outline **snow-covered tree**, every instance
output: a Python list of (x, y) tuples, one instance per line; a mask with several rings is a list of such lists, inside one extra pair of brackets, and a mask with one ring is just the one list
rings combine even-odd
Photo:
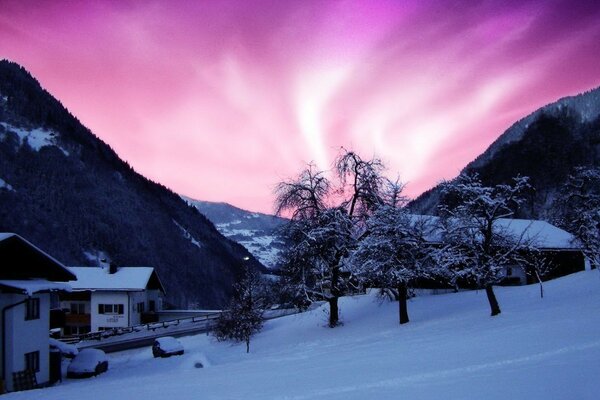
[(426, 220), (409, 214), (404, 207), (387, 204), (378, 208), (367, 221), (367, 228), (352, 256), (352, 264), (357, 274), (369, 285), (386, 289), (397, 290), (397, 298), (399, 302), (399, 319), (400, 325), (409, 322), (407, 303), (407, 296), (409, 287), (420, 279), (432, 277), (434, 265), (429, 257), (429, 248), (425, 244), (425, 236), (427, 227)]
[(329, 327), (336, 327), (339, 323), (338, 299), (349, 291), (355, 280), (347, 265), (348, 258), (355, 245), (359, 225), (365, 220), (365, 216), (380, 203), (379, 193), (382, 181), (380, 175), (383, 167), (380, 161), (376, 159), (366, 161), (360, 158), (356, 153), (342, 149), (340, 156), (336, 160), (332, 174), (336, 180), (333, 184), (326, 176), (325, 171), (318, 171), (313, 164), (309, 164), (295, 179), (278, 184), (276, 190), (276, 214), (290, 215), (291, 219), (284, 232), (288, 246), (283, 252), (281, 269), (282, 273), (282, 282), (297, 303), (301, 305), (319, 300), (326, 300), (329, 304)]
[(499, 314), (501, 311), (492, 287), (502, 278), (507, 267), (520, 263), (533, 244), (522, 235), (517, 237), (498, 221), (504, 218), (511, 218), (524, 200), (523, 193), (530, 188), (527, 177), (516, 177), (511, 184), (500, 184), (492, 187), (484, 186), (477, 175), (461, 175), (455, 180), (445, 183), (443, 193), (444, 201), (440, 207), (440, 229), (442, 236), (442, 245), (436, 253), (436, 257), (441, 266), (452, 272), (455, 282), (469, 282), (479, 288), (485, 289), (490, 306), (492, 316)]
[(221, 314), (214, 331), (214, 334), (218, 340), (232, 340), (240, 342), (245, 342), (247, 353), (250, 349), (250, 341), (253, 335), (260, 331), (263, 325), (263, 314), (265, 310), (269, 305), (268, 285), (259, 272), (246, 268), (241, 278), (234, 286), (234, 293), (228, 310), (226, 310)]
[(600, 168), (594, 167), (579, 167), (570, 175), (568, 180), (562, 188), (559, 203), (559, 212), (555, 220), (557, 224), (574, 235), (582, 245), (584, 253), (594, 268), (600, 267)]
[(282, 275), (282, 282), (293, 295), (299, 305), (308, 304), (313, 301), (326, 300), (329, 305), (329, 327), (336, 327), (339, 323), (338, 299), (350, 290), (353, 278), (346, 268), (346, 259), (354, 245), (354, 235), (353, 224), (345, 209), (341, 207), (326, 209), (320, 212), (319, 216), (308, 221), (300, 221), (289, 224), (286, 238), (291, 245), (284, 253), (284, 260), (281, 267)]
[(543, 278), (555, 269), (556, 265), (551, 260), (547, 259), (539, 249), (534, 246), (530, 246), (527, 252), (527, 256), (522, 262), (527, 274), (533, 276), (538, 282), (540, 290), (540, 297), (543, 299), (544, 295)]

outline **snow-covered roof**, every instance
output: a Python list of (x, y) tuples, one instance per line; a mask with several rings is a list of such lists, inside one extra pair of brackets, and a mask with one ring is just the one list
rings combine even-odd
[(90, 290), (95, 291), (140, 291), (150, 289), (149, 285), (152, 277), (155, 276), (157, 289), (164, 291), (164, 289), (152, 267), (119, 267), (115, 273), (109, 273), (109, 268), (95, 267), (67, 267), (71, 272), (77, 276), (77, 280), (69, 282), (74, 291)]
[(71, 291), (71, 286), (66, 283), (52, 282), (41, 279), (34, 279), (32, 280), (0, 280), (0, 287), (2, 287), (18, 291), (30, 296), (36, 293), (54, 291), (62, 290), (65, 291)]
[[(515, 238), (532, 244), (542, 249), (580, 249), (578, 243), (573, 235), (545, 221), (537, 220), (515, 219), (504, 218), (497, 220), (496, 226), (501, 229), (510, 234)], [(442, 233), (437, 225), (438, 217), (422, 215), (413, 215), (411, 217), (414, 223), (423, 223), (426, 240), (433, 242), (440, 242), (442, 238)]]
[(535, 246), (546, 249), (575, 249), (579, 248), (573, 235), (545, 221), (537, 220), (511, 219), (502, 219), (497, 222), (502, 228), (509, 232), (515, 237), (522, 237), (524, 241), (531, 241)]
[(14, 233), (6, 232), (0, 232), (0, 241), (4, 240), (13, 236), (15, 236), (15, 234)]
[(2, 262), (0, 265), (0, 275), (1, 279), (9, 279), (20, 280), (34, 278), (46, 278), (52, 281), (59, 281), (63, 282), (74, 278), (73, 274), (59, 261), (35, 245), (16, 233), (8, 232), (0, 232), (0, 258)]

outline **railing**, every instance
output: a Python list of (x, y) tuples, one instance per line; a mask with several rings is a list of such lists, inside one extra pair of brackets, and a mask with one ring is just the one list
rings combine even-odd
[(91, 321), (91, 315), (89, 314), (72, 314), (68, 313), (66, 314), (65, 315), (65, 324), (70, 325), (90, 325)]
[[(60, 340), (66, 343), (74, 344), (83, 341), (100, 341), (108, 338), (115, 337), (127, 334), (143, 332), (155, 332), (172, 327), (176, 327), (182, 324), (190, 325), (203, 322), (206, 323), (206, 328), (211, 328), (214, 323), (219, 317), (222, 312), (214, 312), (214, 313), (198, 316), (175, 319), (166, 321), (141, 324), (129, 327), (118, 327), (102, 331), (60, 338)], [(273, 319), (289, 315), (298, 313), (299, 309), (277, 309), (273, 310), (266, 310), (263, 314), (264, 319)], [(314, 308), (321, 303), (313, 303)]]
[(99, 341), (106, 338), (113, 337), (136, 332), (149, 331), (155, 331), (158, 329), (165, 329), (169, 327), (177, 326), (182, 323), (193, 323), (214, 321), (219, 318), (220, 312), (211, 314), (177, 319), (166, 321), (141, 324), (128, 327), (117, 327), (101, 331), (78, 335), (74, 335), (61, 338), (60, 340), (67, 343), (75, 343), (86, 340), (97, 340)]

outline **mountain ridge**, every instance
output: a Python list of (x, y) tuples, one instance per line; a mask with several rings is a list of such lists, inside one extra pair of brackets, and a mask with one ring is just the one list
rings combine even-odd
[[(511, 178), (517, 175), (529, 176), (534, 190), (529, 196), (527, 204), (520, 210), (520, 217), (549, 220), (553, 218), (555, 200), (561, 187), (577, 166), (600, 166), (600, 86), (573, 96), (568, 96), (541, 107), (513, 124), (501, 135), (481, 154), (463, 168), (461, 173), (477, 173), (484, 184), (493, 185), (509, 182)], [(435, 214), (441, 195), (441, 187), (439, 183), (410, 202), (409, 206), (412, 211), (425, 214)]]
[(567, 107), (579, 113), (583, 121), (590, 121), (596, 118), (600, 115), (600, 87), (588, 90), (577, 95), (563, 97), (555, 101), (536, 110), (513, 124), (502, 134), (481, 154), (468, 164), (464, 169), (482, 167), (503, 145), (520, 140), (528, 127), (532, 123), (543, 113), (553, 113), (560, 112), (563, 107)]

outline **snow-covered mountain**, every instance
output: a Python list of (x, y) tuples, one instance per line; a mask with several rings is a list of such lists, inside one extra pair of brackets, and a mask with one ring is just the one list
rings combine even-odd
[(219, 203), (196, 200), (182, 196), (189, 204), (195, 207), (210, 220), (223, 235), (242, 245), (264, 265), (268, 268), (273, 269), (277, 267), (278, 259), (284, 244), (276, 232), (287, 220), (276, 216), (248, 211), (238, 208), (227, 203)]
[(528, 128), (533, 123), (542, 115), (558, 117), (566, 110), (570, 110), (579, 123), (588, 123), (597, 119), (600, 114), (600, 87), (581, 94), (562, 98), (555, 102), (544, 106), (518, 121), (509, 128), (495, 141), (489, 146), (487, 150), (467, 166), (473, 168), (481, 167), (490, 161), (499, 150), (507, 144), (520, 141)]
[[(493, 185), (509, 182), (515, 175), (528, 176), (534, 189), (526, 205), (520, 208), (520, 217), (538, 219), (550, 219), (559, 190), (577, 166), (600, 167), (600, 87), (576, 96), (566, 97), (543, 107), (515, 123), (508, 129), (485, 151), (463, 169), (463, 173), (478, 173), (484, 184)], [(414, 213), (435, 214), (441, 193), (439, 185), (425, 192), (409, 204)]]

